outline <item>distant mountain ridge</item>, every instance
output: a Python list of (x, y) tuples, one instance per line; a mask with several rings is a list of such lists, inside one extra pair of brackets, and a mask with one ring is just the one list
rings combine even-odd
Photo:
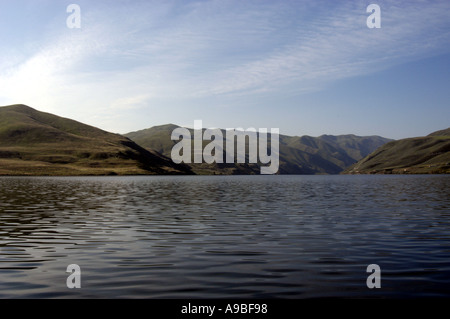
[(0, 107), (0, 175), (96, 175), (161, 174), (193, 174), (187, 166), (174, 164), (171, 160), (152, 150), (146, 150), (129, 139), (120, 135), (107, 132), (94, 127), (48, 113), (41, 112), (25, 105), (18, 105)]
[[(177, 142), (170, 139), (172, 131), (180, 126), (173, 124), (161, 125), (123, 135), (110, 133), (94, 127), (69, 119), (38, 111), (28, 106), (22, 104), (0, 107), (0, 175), (137, 175), (162, 174), (260, 174), (260, 164), (240, 164), (236, 163), (212, 164), (176, 164), (170, 159), (172, 148)], [(422, 137), (404, 139), (396, 141), (378, 136), (334, 135), (324, 135), (317, 137), (279, 135), (279, 174), (323, 174), (408, 173), (450, 173), (450, 127)], [(210, 142), (203, 140), (203, 147)]]
[(423, 137), (408, 138), (390, 142), (384, 145), (358, 162), (347, 169), (344, 173), (351, 174), (423, 174), (434, 173), (432, 174), (450, 173), (450, 128), (438, 131)]
[[(327, 135), (323, 135), (319, 137), (303, 136), (294, 136), (280, 135), (280, 174), (337, 174), (375, 150), (380, 146), (393, 140), (377, 136), (373, 136), (361, 137), (350, 134), (337, 136)], [(176, 142), (171, 140), (171, 132), (180, 126), (172, 124), (167, 124), (125, 134), (125, 136), (129, 138), (145, 148), (153, 149), (170, 158), (171, 151)], [(190, 164), (194, 172), (198, 174), (259, 174), (259, 165), (255, 164)], [(204, 145), (208, 143), (204, 141)]]

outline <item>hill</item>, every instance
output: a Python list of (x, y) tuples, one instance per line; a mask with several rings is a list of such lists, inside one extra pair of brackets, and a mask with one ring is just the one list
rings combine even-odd
[(365, 174), (369, 173), (374, 174), (405, 174), (450, 173), (450, 128), (448, 129), (439, 131), (429, 134), (428, 136), (403, 139), (391, 142), (384, 145), (354, 165), (347, 169), (344, 173), (351, 174)]
[(434, 132), (428, 135), (429, 136), (450, 136), (450, 128), (448, 128), (446, 129)]
[(191, 170), (186, 165), (176, 165), (169, 159), (154, 151), (145, 149), (129, 139), (120, 135), (111, 133), (68, 119), (51, 114), (38, 111), (25, 105), (12, 105), (10, 106), (0, 107), (0, 175), (112, 175), (145, 174), (192, 174)]
[[(353, 135), (345, 135), (337, 136), (325, 135), (318, 137), (303, 136), (299, 137), (295, 136), (280, 135), (280, 174), (337, 174), (341, 172), (346, 168), (366, 156), (380, 146), (391, 140), (377, 136), (360, 137)], [(126, 134), (125, 135), (140, 145), (147, 148), (154, 149), (166, 156), (170, 157), (172, 148), (177, 142), (171, 140), (171, 132), (179, 126), (172, 124), (168, 124)], [(259, 174), (260, 169), (258, 164), (189, 164), (194, 172), (198, 174)], [(203, 142), (204, 146), (209, 142)]]

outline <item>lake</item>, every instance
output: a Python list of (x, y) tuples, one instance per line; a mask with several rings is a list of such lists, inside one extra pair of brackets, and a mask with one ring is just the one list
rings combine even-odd
[[(359, 176), (151, 176), (129, 177), (0, 177), (0, 298), (317, 298), (321, 297), (378, 298), (450, 297), (450, 176), (426, 175), (363, 175)], [(69, 289), (65, 283), (69, 275), (66, 271), (69, 264), (77, 264), (81, 269), (81, 289)], [(381, 288), (369, 289), (366, 284), (369, 264), (378, 264), (381, 270)]]

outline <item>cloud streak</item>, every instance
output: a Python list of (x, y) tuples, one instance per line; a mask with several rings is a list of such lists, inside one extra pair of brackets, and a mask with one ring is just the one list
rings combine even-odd
[(303, 85), (316, 87), (339, 79), (376, 72), (400, 63), (422, 58), (440, 52), (448, 52), (450, 40), (448, 16), (450, 12), (448, 3), (442, 2), (434, 6), (412, 7), (391, 6), (387, 4), (383, 6), (383, 29), (371, 30), (365, 26), (365, 15), (361, 16), (363, 7), (353, 5), (341, 7), (311, 29), (303, 31), (300, 37), (280, 50), (261, 59), (247, 63), (225, 70), (221, 70), (220, 82), (204, 93), (220, 94), (237, 92), (254, 89), (273, 91), (293, 82)]
[(382, 12), (382, 28), (377, 30), (367, 28), (365, 24), (367, 16), (365, 2), (287, 2), (242, 1), (160, 2), (130, 2), (108, 7), (109, 2), (100, 2), (94, 7), (87, 2), (82, 4), (83, 26), (81, 30), (70, 30), (64, 27), (43, 38), (39, 47), (19, 64), (6, 48), (0, 48), (5, 58), (0, 65), (0, 104), (25, 103), (66, 116), (74, 116), (89, 123), (90, 114), (95, 113), (97, 117), (112, 110), (111, 121), (105, 120), (104, 128), (121, 127), (114, 119), (122, 112), (167, 105), (176, 100), (194, 101), (205, 98), (227, 96), (257, 96), (263, 94), (295, 94), (323, 89), (327, 84), (346, 78), (374, 73), (398, 64), (436, 54), (450, 52), (450, 2), (409, 1), (404, 3), (380, 1)]

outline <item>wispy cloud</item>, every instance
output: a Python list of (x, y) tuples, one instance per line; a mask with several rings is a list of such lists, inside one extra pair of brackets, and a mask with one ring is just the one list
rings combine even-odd
[(450, 5), (447, 1), (431, 5), (413, 6), (398, 6), (387, 4), (382, 5), (382, 15), (383, 27), (378, 30), (368, 29), (365, 24), (367, 16), (363, 6), (348, 3), (336, 10), (324, 12), (325, 17), (314, 24), (313, 28), (302, 25), (298, 26), (298, 37), (275, 52), (271, 52), (265, 57), (221, 71), (218, 75), (220, 82), (205, 89), (204, 93), (220, 94), (238, 92), (255, 89), (271, 91), (278, 90), (291, 83), (297, 83), (299, 88), (322, 86), (326, 83), (348, 77), (376, 72), (396, 64), (449, 51), (450, 33), (449, 23)]
[(32, 53), (17, 59), (4, 47), (0, 49), (4, 58), (0, 64), (0, 104), (25, 103), (67, 116), (76, 114), (79, 120), (90, 120), (94, 112), (99, 118), (109, 110), (114, 112), (109, 125), (121, 126), (113, 121), (121, 112), (159, 105), (169, 105), (174, 98), (187, 101), (217, 96), (248, 96), (268, 93), (289, 94), (323, 89), (326, 84), (340, 79), (373, 73), (400, 63), (450, 51), (450, 3), (446, 1), (419, 1), (397, 2), (379, 1), (382, 11), (382, 28), (375, 30), (366, 28), (366, 2), (358, 1), (353, 2), (227, 1), (188, 1), (122, 2), (113, 6), (107, 1), (93, 4), (82, 2), (83, 25), (81, 30), (70, 30), (64, 26), (41, 39), (42, 43)]

